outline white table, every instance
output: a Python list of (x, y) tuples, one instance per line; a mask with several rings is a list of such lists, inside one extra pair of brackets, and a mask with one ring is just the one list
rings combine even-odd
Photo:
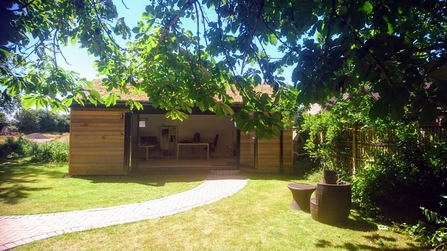
[(179, 158), (179, 152), (180, 146), (206, 146), (207, 150), (207, 160), (209, 160), (209, 143), (205, 143), (207, 142), (203, 143), (177, 143), (177, 161)]
[(154, 148), (158, 145), (154, 144), (156, 145), (139, 145), (139, 147), (146, 148), (146, 160), (149, 160), (149, 150), (150, 148)]

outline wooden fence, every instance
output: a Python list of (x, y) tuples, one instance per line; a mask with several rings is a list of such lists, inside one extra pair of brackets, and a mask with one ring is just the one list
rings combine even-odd
[[(358, 168), (362, 166), (365, 163), (373, 161), (372, 153), (377, 151), (390, 156), (390, 157), (398, 155), (401, 149), (398, 148), (396, 135), (394, 130), (390, 129), (378, 132), (370, 128), (361, 128), (355, 127), (347, 129), (341, 139), (334, 148), (337, 152), (335, 158), (333, 159), (335, 166), (343, 166), (348, 172), (356, 173)], [(420, 126), (420, 135), (417, 141), (417, 147), (423, 151), (428, 151), (432, 142), (447, 141), (447, 126)]]

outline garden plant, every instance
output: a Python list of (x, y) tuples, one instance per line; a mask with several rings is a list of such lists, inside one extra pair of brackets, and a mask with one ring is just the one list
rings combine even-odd
[[(343, 178), (353, 183), (353, 200), (362, 212), (375, 218), (401, 226), (406, 231), (413, 234), (426, 246), (442, 250), (446, 250), (446, 228), (445, 217), (447, 213), (447, 185), (445, 181), (447, 174), (447, 146), (446, 139), (430, 140), (423, 138), (435, 136), (424, 136), (420, 129), (419, 123), (408, 112), (407, 119), (401, 122), (394, 121), (389, 118), (382, 120), (372, 120), (367, 113), (368, 109), (374, 102), (374, 94), (365, 86), (360, 89), (348, 90), (349, 96), (336, 97), (317, 114), (303, 113), (298, 120), (298, 124), (303, 142), (301, 152), (306, 154), (308, 163), (314, 163), (308, 173), (316, 172), (321, 175), (321, 169), (334, 169), (348, 174)], [(346, 161), (352, 154), (352, 141), (347, 146), (346, 141), (351, 140), (354, 129), (375, 131), (376, 138), (369, 142), (370, 145), (386, 145), (397, 149), (390, 154), (391, 148), (371, 148), (365, 155), (362, 165), (353, 170), (352, 162)]]

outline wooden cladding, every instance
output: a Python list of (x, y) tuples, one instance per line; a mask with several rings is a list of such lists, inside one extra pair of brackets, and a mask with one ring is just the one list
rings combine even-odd
[[(124, 160), (129, 160), (125, 150), (130, 146), (130, 142), (126, 142), (125, 133), (126, 109), (72, 108), (70, 117), (71, 121), (70, 134), (70, 148), (69, 175), (120, 175), (127, 174), (129, 163)], [(255, 156), (257, 156), (257, 171), (261, 172), (272, 173), (282, 172), (291, 173), (293, 169), (293, 149), (292, 130), (282, 132), (282, 137), (275, 137), (270, 140), (261, 139), (257, 141), (257, 154), (255, 154), (255, 144), (254, 133), (244, 134), (240, 134), (239, 143), (239, 164), (243, 167), (255, 167)], [(138, 151), (138, 141), (133, 141), (137, 144), (135, 148)], [(135, 154), (132, 158), (139, 156)], [(138, 128), (134, 129), (137, 133)]]
[(249, 134), (245, 134), (241, 133), (240, 140), (240, 154), (239, 152), (240, 159), (239, 161), (240, 165), (248, 167), (254, 167), (254, 141), (253, 136), (254, 138), (254, 133), (252, 132), (247, 133)]
[(124, 168), (124, 114), (127, 110), (115, 109), (80, 109), (72, 108), (70, 118), (71, 122), (70, 131), (70, 148), (69, 175), (120, 175), (127, 174)]
[[(293, 172), (293, 139), (292, 141), (293, 133), (291, 129), (287, 131), (283, 131), (282, 150), (282, 171), (281, 168), (281, 141), (280, 137), (275, 137), (271, 140), (261, 139), (258, 140), (258, 161), (257, 171), (268, 173), (282, 172), (289, 173)], [(247, 134), (241, 134), (240, 141), (240, 165), (246, 167), (254, 167), (255, 163), (255, 155), (254, 151), (255, 147), (254, 132), (250, 132)]]
[(293, 130), (289, 130), (283, 131), (283, 172), (286, 173), (292, 173), (293, 171)]

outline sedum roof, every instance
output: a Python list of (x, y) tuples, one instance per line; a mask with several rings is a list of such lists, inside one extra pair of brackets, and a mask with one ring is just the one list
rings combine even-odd
[[(93, 85), (92, 89), (96, 90), (101, 96), (105, 96), (109, 95), (113, 92), (119, 96), (118, 100), (121, 101), (129, 100), (130, 99), (141, 102), (150, 102), (148, 97), (145, 92), (138, 92), (132, 88), (132, 86), (128, 83), (129, 88), (127, 93), (123, 93), (120, 89), (113, 89), (113, 91), (108, 91), (106, 87), (102, 85), (102, 79), (93, 79)], [(233, 98), (235, 104), (242, 103), (243, 99), (239, 92), (236, 88), (227, 88), (226, 94)], [(265, 93), (269, 95), (273, 95), (273, 89), (270, 85), (266, 84), (262, 84), (255, 87), (255, 92), (260, 93)], [(85, 88), (88, 89), (90, 88)]]

